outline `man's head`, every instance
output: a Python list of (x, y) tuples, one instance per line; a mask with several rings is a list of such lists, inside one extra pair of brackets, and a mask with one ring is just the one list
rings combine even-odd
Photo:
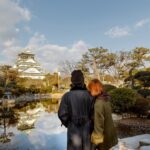
[(71, 74), (71, 81), (73, 85), (84, 85), (84, 76), (81, 70), (74, 70)]

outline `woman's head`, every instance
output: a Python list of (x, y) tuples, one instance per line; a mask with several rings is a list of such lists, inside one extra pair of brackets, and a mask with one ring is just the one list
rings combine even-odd
[(88, 89), (90, 92), (92, 96), (97, 96), (101, 94), (102, 94), (103, 90), (103, 86), (101, 82), (97, 79), (94, 79), (90, 81), (88, 85)]

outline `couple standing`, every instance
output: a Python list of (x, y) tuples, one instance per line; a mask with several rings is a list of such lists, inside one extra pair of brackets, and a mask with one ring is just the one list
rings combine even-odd
[(103, 91), (103, 87), (100, 81), (96, 79), (90, 81), (89, 85), (88, 86), (88, 91), (84, 82), (84, 78), (83, 73), (79, 70), (74, 70), (71, 75), (71, 90), (65, 94), (64, 95), (61, 102), (58, 113), (59, 118), (64, 126), (68, 129), (67, 136), (67, 150), (108, 150), (112, 147), (117, 144), (117, 137), (114, 126), (111, 113), (110, 97)]

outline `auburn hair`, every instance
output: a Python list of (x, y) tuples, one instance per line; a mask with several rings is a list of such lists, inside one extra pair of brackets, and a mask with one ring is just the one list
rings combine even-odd
[(90, 81), (88, 85), (88, 89), (91, 93), (91, 91), (95, 91), (99, 93), (100, 94), (102, 94), (104, 92), (103, 85), (98, 79), (94, 79)]

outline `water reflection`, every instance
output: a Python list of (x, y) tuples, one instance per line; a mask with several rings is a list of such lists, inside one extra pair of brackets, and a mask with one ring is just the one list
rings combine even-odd
[(17, 118), (16, 118), (14, 113), (13, 110), (11, 110), (7, 108), (1, 108), (0, 111), (0, 129), (1, 127), (0, 136), (0, 141), (1, 143), (5, 143), (10, 142), (12, 136), (14, 136), (14, 133), (12, 132), (8, 132), (7, 134), (7, 126), (8, 128), (11, 123), (12, 125), (16, 124), (17, 120)]
[(4, 149), (31, 150), (29, 149), (36, 150), (42, 149), (44, 150), (48, 149), (57, 150), (65, 150), (66, 148), (66, 129), (62, 127), (60, 122), (57, 117), (57, 113), (58, 109), (58, 104), (53, 101), (49, 100), (43, 100), (43, 101), (36, 103), (31, 103), (21, 108), (14, 108), (11, 110), (9, 110), (11, 115), (15, 117), (13, 117), (7, 116), (3, 114), (3, 116), (1, 113), (0, 121), (0, 125), (4, 127), (0, 129), (0, 133), (3, 140), (0, 140), (0, 149)]

